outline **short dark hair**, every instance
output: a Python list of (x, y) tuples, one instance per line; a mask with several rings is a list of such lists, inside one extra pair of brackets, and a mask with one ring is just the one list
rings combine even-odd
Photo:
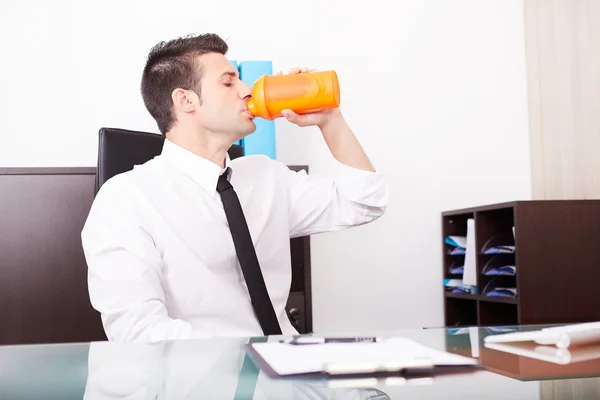
[(185, 36), (167, 42), (163, 41), (155, 45), (149, 53), (142, 76), (141, 85), (141, 92), (144, 103), (151, 116), (156, 120), (160, 132), (164, 135), (170, 130), (175, 120), (173, 115), (171, 93), (177, 88), (195, 91), (200, 98), (200, 85), (202, 69), (196, 60), (198, 56), (209, 53), (219, 53), (225, 55), (228, 50), (228, 46), (224, 40), (215, 34), (203, 34), (196, 36)]

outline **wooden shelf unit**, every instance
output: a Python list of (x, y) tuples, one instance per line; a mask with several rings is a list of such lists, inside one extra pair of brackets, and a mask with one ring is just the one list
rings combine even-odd
[[(514, 325), (600, 321), (600, 200), (539, 200), (535, 201), (517, 201), (442, 212), (443, 274), (445, 279), (463, 279), (449, 272), (452, 265), (459, 266), (464, 263), (465, 255), (450, 255), (447, 250), (452, 247), (444, 242), (447, 236), (466, 236), (468, 219), (473, 219), (475, 228), (477, 294), (459, 294), (449, 293), (443, 284), (445, 321), (445, 326), (457, 326)], [(516, 268), (516, 276), (487, 276), (482, 273), (488, 261), (496, 266), (513, 264)], [(485, 294), (486, 287), (515, 287), (517, 291), (516, 297), (490, 297)], [(483, 254), (482, 249), (497, 245), (515, 245), (514, 254)]]

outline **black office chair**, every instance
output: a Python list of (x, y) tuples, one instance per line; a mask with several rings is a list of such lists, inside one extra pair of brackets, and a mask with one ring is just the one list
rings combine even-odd
[[(150, 160), (161, 153), (164, 141), (164, 136), (159, 134), (114, 128), (108, 128), (104, 127), (99, 130), (99, 145), (98, 152), (97, 171), (95, 183), (95, 194), (97, 194), (100, 188), (107, 180), (116, 175), (133, 169), (135, 165), (140, 165)], [(233, 145), (228, 152), (231, 159), (243, 156), (244, 152), (242, 147), (238, 145)]]

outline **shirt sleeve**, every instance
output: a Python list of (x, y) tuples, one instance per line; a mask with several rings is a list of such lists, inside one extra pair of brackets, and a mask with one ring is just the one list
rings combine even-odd
[(318, 174), (308, 174), (304, 171), (287, 171), (287, 188), (290, 211), (290, 238), (340, 230), (369, 223), (377, 219), (384, 214), (389, 200), (389, 192), (384, 173), (380, 171), (372, 172), (351, 167), (334, 160), (334, 172), (331, 177)]
[(105, 331), (110, 341), (154, 342), (169, 340), (207, 337), (208, 335), (195, 331), (189, 322), (170, 318), (165, 307), (165, 299), (161, 284), (161, 272), (162, 258), (149, 233), (136, 220), (134, 208), (136, 193), (120, 183), (119, 177), (115, 177), (104, 184), (95, 199), (81, 234), (83, 248), (88, 268), (88, 288), (92, 306), (100, 312)]

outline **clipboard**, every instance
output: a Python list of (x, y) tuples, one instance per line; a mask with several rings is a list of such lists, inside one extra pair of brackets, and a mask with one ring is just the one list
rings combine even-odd
[(478, 360), (434, 349), (405, 338), (394, 338), (373, 341), (341, 342), (324, 342), (320, 344), (296, 345), (286, 342), (248, 343), (245, 348), (257, 366), (271, 377), (314, 377), (337, 378), (408, 376), (415, 376), (472, 371), (481, 369)]

